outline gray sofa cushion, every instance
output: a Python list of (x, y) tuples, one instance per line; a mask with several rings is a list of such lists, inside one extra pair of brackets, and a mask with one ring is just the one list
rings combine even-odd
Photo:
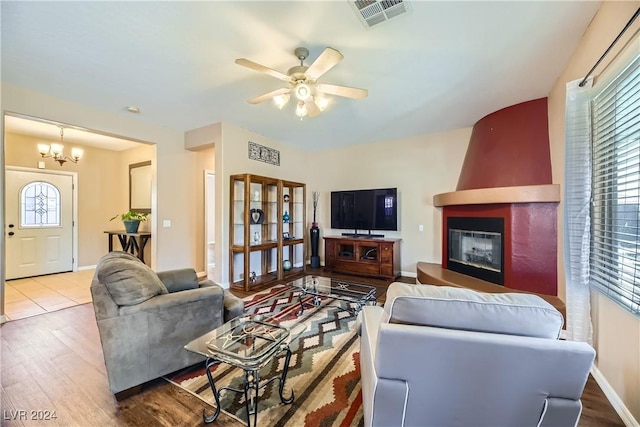
[(128, 259), (117, 253), (111, 253), (104, 256), (101, 260), (97, 269), (98, 279), (104, 285), (114, 301), (119, 306), (126, 306), (138, 304), (160, 294), (165, 294), (169, 292), (156, 274), (147, 266), (138, 260)]
[(427, 285), (417, 285), (395, 282), (388, 287), (385, 305), (385, 318), (391, 323), (412, 324), (464, 330), (535, 337), (558, 339), (564, 322), (562, 315), (551, 305), (535, 294), (511, 293), (489, 294), (461, 288)]
[(193, 268), (185, 268), (183, 269), (179, 269), (163, 272), (159, 272), (158, 276), (163, 283), (170, 293), (193, 289), (198, 289), (199, 285), (196, 272)]

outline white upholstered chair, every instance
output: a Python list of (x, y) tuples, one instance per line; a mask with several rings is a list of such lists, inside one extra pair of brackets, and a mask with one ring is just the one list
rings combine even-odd
[(460, 288), (394, 283), (389, 286), (385, 307), (366, 306), (361, 313), (361, 361), (363, 402), (365, 426), (506, 426), (575, 426), (581, 414), (581, 396), (595, 356), (593, 348), (586, 343), (558, 340), (564, 320), (559, 312), (539, 297), (526, 294), (488, 294)]

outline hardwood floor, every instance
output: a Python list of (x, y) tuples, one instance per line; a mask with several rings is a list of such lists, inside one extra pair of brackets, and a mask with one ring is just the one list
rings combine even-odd
[[(0, 391), (3, 426), (150, 426), (189, 426), (202, 425), (202, 411), (206, 404), (179, 388), (161, 379), (147, 383), (141, 393), (119, 402), (109, 393), (101, 346), (92, 305), (86, 304), (6, 323), (0, 327), (0, 358), (1, 372)], [(591, 376), (582, 398), (583, 412), (579, 427), (620, 427), (624, 425)], [(386, 281), (331, 275), (342, 279), (375, 285), (379, 290), (378, 294), (383, 296), (387, 285)], [(212, 426), (240, 426), (238, 421), (222, 413)], [(56, 419), (35, 421), (32, 415), (46, 415), (55, 412)], [(233, 291), (240, 297), (247, 296), (245, 292)], [(414, 283), (414, 279), (403, 277), (402, 281)]]

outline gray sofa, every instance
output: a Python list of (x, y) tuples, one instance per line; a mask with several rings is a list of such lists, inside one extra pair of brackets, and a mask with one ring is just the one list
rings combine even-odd
[(394, 283), (389, 286), (384, 307), (365, 306), (361, 313), (361, 363), (363, 403), (365, 426), (492, 426), (576, 426), (583, 408), (580, 399), (595, 356), (593, 348), (586, 343), (558, 340), (564, 321), (559, 312), (538, 296), (525, 294), (488, 294), (460, 288)]
[(96, 319), (103, 350), (110, 390), (117, 398), (126, 397), (129, 389), (164, 375), (199, 362), (204, 359), (183, 349), (185, 344), (236, 316), (243, 314), (244, 302), (208, 279), (198, 284), (196, 272), (191, 268), (155, 273), (137, 258), (125, 252), (115, 251), (102, 257), (96, 268), (91, 288)]

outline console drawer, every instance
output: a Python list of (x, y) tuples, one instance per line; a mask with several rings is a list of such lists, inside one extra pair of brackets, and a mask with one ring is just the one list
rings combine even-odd
[(379, 274), (380, 268), (377, 263), (349, 262), (336, 260), (332, 268), (338, 271), (358, 273), (375, 275)]

